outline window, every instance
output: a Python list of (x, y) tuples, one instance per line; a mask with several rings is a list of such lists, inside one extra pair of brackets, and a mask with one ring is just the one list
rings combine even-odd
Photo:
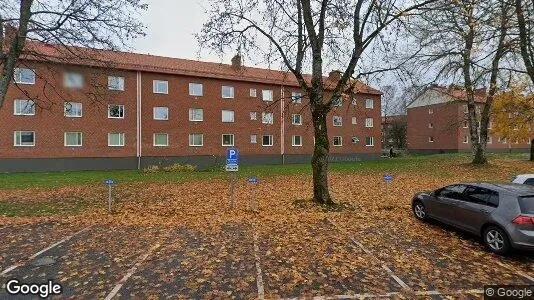
[(343, 101), (341, 97), (334, 99), (333, 102), (333, 106), (336, 107), (341, 107), (343, 105)]
[(333, 126), (342, 126), (342, 117), (340, 116), (333, 116)]
[(154, 133), (153, 138), (153, 145), (159, 147), (164, 147), (169, 145), (169, 141), (168, 134), (166, 133)]
[(342, 137), (340, 136), (334, 136), (333, 139), (333, 145), (336, 146), (342, 146)]
[(302, 94), (299, 92), (293, 92), (291, 93), (292, 103), (301, 103), (302, 101)]
[(67, 117), (82, 117), (83, 111), (82, 107), (82, 103), (70, 102), (65, 102), (64, 105), (64, 116)]
[(124, 118), (124, 105), (116, 105), (112, 104), (114, 105), (108, 105), (108, 118)]
[(263, 135), (262, 138), (262, 146), (273, 146), (273, 136), (271, 135)]
[(428, 139), (429, 144), (430, 143), (433, 143), (434, 141), (434, 139), (431, 135)]
[(530, 185), (534, 186), (534, 178), (529, 178), (525, 180), (523, 184)]
[(222, 110), (222, 122), (234, 122), (234, 111), (230, 110)]
[(428, 114), (433, 114), (433, 109), (431, 108), (428, 109)]
[(520, 209), (523, 214), (534, 214), (534, 197), (530, 196), (528, 196), (518, 197)]
[(466, 186), (462, 185), (452, 185), (443, 188), (437, 191), (436, 190), (436, 195), (442, 197), (455, 199), (459, 200), (463, 200), (463, 193), (466, 188)]
[(124, 77), (112, 76), (108, 76), (108, 89), (111, 90), (124, 91), (125, 84), (125, 80)]
[(252, 88), (250, 88), (249, 92), (249, 96), (251, 97), (255, 97), (253, 98), (257, 97), (257, 93), (256, 89)]
[(357, 123), (357, 117), (353, 116), (351, 119), (351, 123), (354, 125), (358, 124)]
[(84, 82), (83, 75), (79, 73), (73, 72), (65, 72), (64, 75), (64, 86), (68, 88), (83, 88)]
[(203, 121), (203, 109), (194, 108), (190, 108), (189, 111), (189, 121), (191, 121), (198, 122)]
[(158, 80), (153, 80), (153, 93), (158, 94), (168, 94), (168, 81)]
[(498, 193), (488, 189), (478, 187), (468, 186), (465, 190), (463, 194), (463, 200), (473, 203), (495, 207), (497, 207), (499, 203), (499, 195)]
[(273, 114), (274, 113), (268, 112), (263, 112), (262, 115), (262, 123), (265, 124), (273, 124), (274, 119)]
[(463, 105), (463, 111), (464, 113), (468, 113), (468, 106), (467, 105)]
[(222, 86), (221, 90), (222, 98), (234, 98), (234, 87), (230, 86)]
[(34, 101), (30, 100), (22, 100), (16, 99), (18, 100), (14, 100), (14, 115), (35, 115), (35, 105)]
[(374, 127), (373, 126), (373, 118), (366, 118), (365, 121), (365, 127), (370, 128)]
[(250, 135), (250, 143), (257, 143), (257, 135), (253, 134), (255, 135)]
[(257, 120), (257, 113), (255, 112), (250, 112), (250, 120)]
[(428, 128), (432, 129), (433, 127), (433, 123), (429, 123), (428, 126)]
[(371, 99), (366, 99), (365, 106), (365, 108), (370, 109), (372, 109), (374, 105), (373, 100)]
[(360, 141), (358, 137), (352, 137), (352, 139), (351, 139), (353, 144), (355, 144), (359, 142)]
[(374, 146), (374, 137), (366, 137), (366, 146), (370, 147)]
[(489, 121), (488, 125), (488, 129), (492, 129), (493, 125), (493, 121)]
[(26, 68), (16, 68), (14, 71), (14, 81), (19, 84), (35, 84), (35, 78), (36, 76), (34, 70)]
[(14, 134), (14, 146), (35, 146), (35, 132), (33, 131), (15, 131)]
[(463, 123), (463, 128), (468, 128), (468, 123), (469, 122), (465, 121)]
[(488, 144), (492, 144), (492, 137), (490, 136), (488, 136), (487, 144), (488, 142)]
[(357, 104), (357, 99), (354, 97), (352, 97), (351, 104), (354, 106), (358, 105)]
[(234, 134), (222, 134), (222, 146), (234, 146)]
[(108, 146), (113, 147), (121, 147), (125, 145), (125, 134), (123, 133), (108, 133)]
[(302, 136), (298, 135), (293, 135), (292, 138), (292, 146), (302, 146)]
[(465, 143), (469, 143), (469, 137), (468, 136), (464, 136), (463, 139), (463, 141), (461, 142)]
[(203, 96), (203, 84), (197, 83), (189, 83), (189, 95), (194, 96)]
[(203, 146), (203, 134), (190, 134), (189, 137), (189, 146), (195, 147), (199, 147)]
[(81, 147), (82, 145), (82, 132), (65, 132), (64, 137), (64, 145), (70, 147)]
[(295, 125), (301, 125), (302, 123), (302, 119), (300, 114), (292, 114), (291, 118), (292, 120), (292, 124)]
[(168, 120), (169, 118), (169, 116), (168, 107), (154, 107), (153, 110), (153, 116), (154, 120)]
[(273, 101), (273, 91), (271, 90), (262, 90), (262, 100), (265, 101)]

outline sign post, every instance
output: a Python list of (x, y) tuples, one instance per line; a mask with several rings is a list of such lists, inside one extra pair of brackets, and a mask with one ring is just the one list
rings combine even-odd
[(112, 179), (107, 179), (103, 182), (108, 186), (108, 209), (110, 213), (113, 199), (112, 201), (112, 187), (115, 183), (116, 182)]
[(235, 179), (236, 175), (235, 174), (238, 170), (239, 153), (237, 148), (229, 148), (227, 149), (226, 158), (226, 164), (225, 169), (227, 172), (231, 172), (230, 175), (230, 203), (232, 210), (235, 206)]
[(257, 212), (258, 210), (258, 203), (255, 198), (255, 186), (258, 182), (258, 178), (256, 176), (252, 176), (248, 178), (248, 182), (250, 183), (249, 198), (249, 206), (252, 211)]

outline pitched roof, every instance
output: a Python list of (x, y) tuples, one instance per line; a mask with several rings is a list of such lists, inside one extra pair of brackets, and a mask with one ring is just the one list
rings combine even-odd
[[(266, 69), (245, 66), (237, 68), (229, 64), (207, 62), (127, 52), (104, 50), (98, 50), (80, 47), (68, 47), (27, 41), (25, 48), (27, 55), (23, 58), (28, 60), (47, 61), (76, 65), (95, 66), (106, 66), (119, 69), (181, 75), (232, 80), (285, 85), (299, 87), (298, 82), (292, 72)], [(355, 92), (380, 95), (381, 92), (357, 80), (354, 84)], [(328, 77), (324, 77), (326, 87), (332, 86)]]
[[(463, 89), (455, 87), (445, 87), (434, 86), (432, 89), (442, 93), (450, 96), (458, 100), (467, 102), (467, 95), (465, 89)], [(474, 92), (474, 98), (475, 102), (480, 103), (485, 103), (486, 99), (485, 94), (486, 96), (486, 92), (485, 89), (476, 89)]]

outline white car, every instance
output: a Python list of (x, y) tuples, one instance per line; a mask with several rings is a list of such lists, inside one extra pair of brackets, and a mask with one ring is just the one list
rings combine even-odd
[(514, 177), (515, 178), (511, 181), (514, 183), (531, 185), (534, 186), (534, 174), (522, 174)]

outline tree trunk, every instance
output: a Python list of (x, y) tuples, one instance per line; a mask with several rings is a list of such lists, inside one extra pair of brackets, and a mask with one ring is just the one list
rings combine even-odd
[(534, 139), (531, 140), (530, 153), (530, 161), (534, 161)]
[(482, 143), (478, 143), (475, 145), (473, 145), (473, 158), (472, 163), (475, 164), (484, 164), (487, 162), (487, 158), (485, 152), (486, 152), (484, 148)]
[(319, 110), (312, 111), (315, 141), (314, 151), (311, 162), (313, 175), (313, 189), (314, 193), (313, 200), (320, 204), (325, 204), (329, 205), (334, 203), (329, 193), (328, 180), (328, 167), (329, 145), (329, 141), (327, 131), (326, 120), (327, 114)]

